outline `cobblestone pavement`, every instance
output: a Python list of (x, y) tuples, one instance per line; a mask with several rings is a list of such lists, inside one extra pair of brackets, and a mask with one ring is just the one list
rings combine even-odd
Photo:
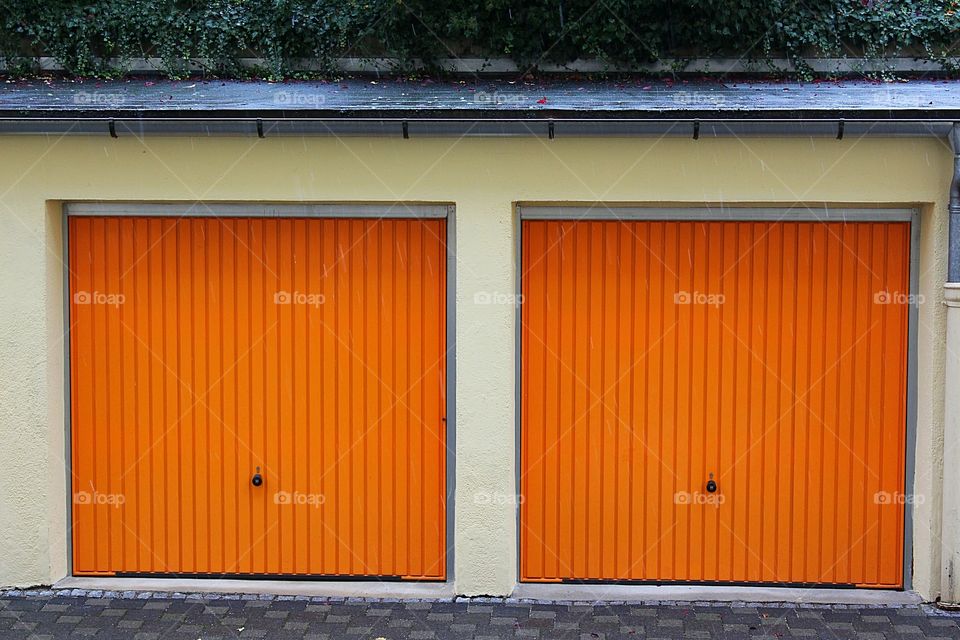
[(616, 604), (559, 604), (493, 599), (412, 602), (286, 597), (58, 591), (0, 591), (0, 638), (119, 638), (141, 640), (168, 638), (189, 640), (222, 638), (331, 639), (528, 638), (594, 640), (617, 638), (813, 638), (875, 640), (890, 638), (960, 638), (960, 616), (928, 606), (880, 607), (682, 603)]

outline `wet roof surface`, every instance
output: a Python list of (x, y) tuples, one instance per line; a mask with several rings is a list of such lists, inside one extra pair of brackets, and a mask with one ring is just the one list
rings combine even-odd
[(681, 114), (685, 117), (816, 119), (838, 117), (887, 119), (960, 120), (960, 81), (924, 80), (885, 83), (861, 81), (816, 82), (804, 84), (793, 82), (643, 81), (615, 82), (513, 82), (502, 80), (459, 82), (432, 82), (356, 79), (339, 82), (287, 82), (283, 83), (206, 80), (170, 81), (144, 79), (107, 82), (87, 81), (23, 81), (0, 84), (0, 117), (194, 117), (427, 118), (667, 118)]

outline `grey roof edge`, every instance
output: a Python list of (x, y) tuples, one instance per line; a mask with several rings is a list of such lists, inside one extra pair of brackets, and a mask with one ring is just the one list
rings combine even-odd
[(194, 80), (71, 81), (61, 80), (8, 82), (0, 87), (0, 123), (5, 132), (89, 129), (99, 132), (109, 127), (113, 134), (188, 129), (196, 123), (228, 133), (267, 135), (300, 129), (323, 133), (327, 128), (344, 126), (370, 130), (387, 129), (411, 134), (427, 127), (451, 130), (463, 129), (524, 135), (527, 128), (552, 134), (574, 128), (659, 129), (699, 127), (702, 133), (728, 126), (776, 128), (800, 123), (829, 130), (846, 127), (848, 132), (875, 123), (898, 123), (903, 128), (960, 121), (960, 81), (933, 80), (887, 83), (855, 81), (812, 83), (782, 82), (634, 80), (628, 81), (518, 81), (500, 80), (454, 81), (364, 80), (354, 78), (335, 82), (289, 82)]
[[(695, 57), (668, 59), (626, 67), (595, 59), (579, 59), (564, 63), (544, 62), (536, 65), (537, 70), (544, 73), (669, 73), (712, 74), (793, 73), (798, 70), (793, 60), (783, 57), (764, 59)], [(802, 59), (814, 72), (824, 74), (854, 74), (888, 72), (901, 73), (934, 73), (950, 71), (949, 65), (960, 66), (960, 57), (949, 58), (943, 62), (918, 57), (898, 56), (886, 58), (824, 57), (807, 57)], [(476, 75), (522, 74), (532, 69), (503, 57), (451, 57), (437, 60), (433, 66), (450, 73)], [(343, 73), (356, 74), (391, 74), (400, 69), (425, 69), (427, 65), (417, 58), (407, 63), (393, 57), (341, 57), (334, 62), (333, 68)], [(126, 59), (107, 59), (107, 65), (130, 73), (161, 73), (165, 66), (165, 60), (156, 56)], [(62, 72), (67, 70), (54, 56), (39, 56), (31, 59), (37, 71)], [(328, 71), (329, 67), (314, 59), (303, 59), (290, 62), (291, 68), (298, 71)], [(204, 59), (176, 60), (180, 67), (193, 72), (201, 72), (212, 67), (211, 61)], [(264, 58), (248, 57), (237, 60), (242, 67), (253, 69), (267, 67), (269, 62)], [(0, 57), (0, 73), (12, 67), (6, 59)]]

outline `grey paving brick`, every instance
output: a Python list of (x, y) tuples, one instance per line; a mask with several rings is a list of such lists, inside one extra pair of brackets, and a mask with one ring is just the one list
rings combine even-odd
[(529, 614), (529, 618), (552, 619), (556, 618), (556, 612), (548, 610), (532, 610)]
[(893, 625), (893, 629), (896, 633), (901, 634), (919, 634), (923, 632), (917, 625), (900, 624)]
[(388, 625), (389, 627), (400, 628), (407, 628), (412, 627), (414, 623), (413, 620), (406, 619), (400, 618), (389, 620)]
[(426, 619), (429, 621), (442, 622), (452, 622), (454, 619), (454, 613), (443, 613), (431, 612), (426, 615)]
[(285, 629), (299, 631), (306, 631), (310, 626), (308, 622), (294, 622), (290, 621), (285, 623), (283, 627)]
[(128, 629), (139, 629), (142, 625), (142, 621), (138, 620), (122, 620), (117, 623), (117, 628)]

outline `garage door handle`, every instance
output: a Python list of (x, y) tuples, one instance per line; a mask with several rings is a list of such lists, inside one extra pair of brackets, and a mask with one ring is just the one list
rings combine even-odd
[(255, 487), (259, 487), (263, 484), (263, 480), (262, 476), (259, 471), (259, 467), (257, 467), (256, 471), (251, 480), (252, 485)]
[(710, 478), (706, 484), (706, 491), (709, 493), (713, 493), (717, 491), (717, 484), (713, 478), (713, 474), (711, 472)]

